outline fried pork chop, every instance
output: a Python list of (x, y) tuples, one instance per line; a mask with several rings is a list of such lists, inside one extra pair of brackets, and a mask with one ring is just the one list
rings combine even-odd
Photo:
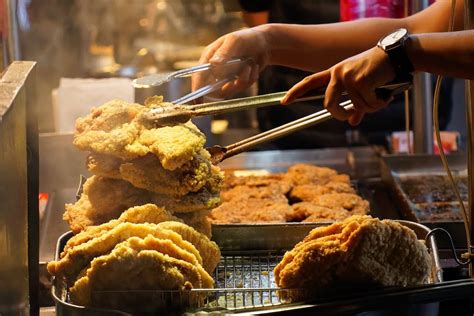
[(227, 191), (235, 187), (240, 187), (244, 186), (252, 188), (272, 187), (281, 192), (281, 194), (286, 194), (290, 191), (292, 187), (292, 183), (285, 178), (285, 174), (274, 174), (258, 176), (236, 176), (232, 174), (226, 174), (224, 180), (224, 185), (222, 189), (223, 191)]
[(255, 199), (264, 199), (271, 200), (277, 202), (284, 202), (288, 203), (288, 201), (282, 190), (280, 186), (276, 184), (268, 184), (270, 185), (255, 187), (243, 185), (234, 186), (234, 187), (226, 191), (222, 191), (220, 195), (222, 202), (245, 200), (250, 198)]
[(221, 255), (220, 250), (217, 244), (201, 233), (198, 232), (190, 226), (177, 222), (172, 221), (162, 222), (157, 227), (173, 231), (181, 235), (182, 238), (187, 241), (194, 245), (199, 252), (202, 258), (202, 266), (210, 273), (215, 269), (217, 265), (220, 260)]
[(131, 207), (148, 203), (150, 200), (150, 194), (146, 191), (133, 187), (129, 182), (96, 176), (92, 176), (83, 184), (83, 192), (79, 200), (73, 204), (66, 204), (63, 219), (68, 222), (73, 232), (77, 233), (89, 226), (96, 225), (118, 218), (123, 211)]
[(79, 118), (76, 123), (76, 131), (73, 144), (81, 150), (89, 151), (99, 154), (113, 155), (119, 158), (128, 160), (144, 156), (150, 153), (156, 156), (165, 170), (174, 170), (180, 167), (193, 158), (202, 149), (205, 142), (205, 136), (190, 122), (180, 125), (155, 128), (148, 128), (141, 124), (139, 115), (155, 107), (170, 106), (170, 103), (162, 103), (162, 98), (153, 103), (146, 106), (119, 100), (112, 100), (97, 108), (93, 108), (90, 114), (83, 118)]
[(237, 223), (257, 223), (270, 222), (277, 223), (286, 222), (286, 219), (292, 211), (290, 205), (286, 202), (275, 201), (268, 199), (249, 198), (245, 200), (229, 201), (223, 203), (212, 211), (209, 217), (212, 223), (218, 224)]
[[(84, 276), (77, 280), (70, 290), (71, 302), (81, 305), (88, 306), (113, 307), (113, 300), (104, 300), (100, 294), (92, 295), (93, 291), (145, 290), (179, 290), (195, 288), (208, 288), (213, 287), (214, 282), (212, 278), (202, 267), (194, 254), (181, 248), (169, 240), (156, 238), (150, 235), (143, 238), (132, 237), (116, 246), (110, 253), (94, 258)], [(133, 293), (125, 293), (125, 295), (137, 295)]]
[(319, 196), (324, 194), (333, 193), (351, 193), (355, 194), (355, 190), (348, 183), (342, 182), (329, 182), (323, 185), (309, 184), (294, 186), (289, 195), (290, 199), (294, 201), (310, 201), (314, 200)]
[(209, 153), (203, 149), (200, 153), (180, 167), (172, 171), (163, 168), (160, 162), (155, 156), (151, 154), (128, 161), (123, 160), (110, 155), (103, 155), (91, 154), (88, 158), (87, 167), (92, 173), (100, 176), (124, 180), (129, 182), (135, 187), (161, 194), (166, 194), (180, 196), (184, 195), (190, 192), (196, 192), (206, 185), (211, 175), (211, 169), (209, 161)]
[(173, 213), (187, 213), (191, 212), (202, 211), (214, 208), (220, 203), (220, 199), (219, 194), (213, 193), (209, 191), (205, 186), (204, 188), (199, 191), (194, 193), (190, 193), (184, 196), (176, 197), (168, 195), (164, 195), (156, 194), (152, 195), (151, 202), (157, 205), (161, 206), (165, 208), (169, 211)]
[(363, 199), (359, 196), (355, 194), (349, 193), (331, 193), (329, 194), (325, 194), (317, 197), (311, 201), (314, 204), (332, 209), (342, 208), (348, 211), (352, 215), (366, 215), (369, 211), (369, 202)]
[(181, 219), (171, 215), (163, 208), (161, 208), (153, 204), (147, 204), (130, 208), (123, 212), (117, 220), (112, 220), (103, 224), (95, 226), (89, 226), (69, 239), (64, 249), (65, 252), (71, 247), (75, 246), (88, 241), (100, 235), (113, 228), (119, 224), (124, 222), (137, 223), (137, 224), (144, 223), (149, 223), (156, 224), (167, 221), (181, 221)]
[(349, 212), (342, 208), (333, 208), (333, 209), (322, 206), (309, 202), (301, 202), (291, 205), (292, 212), (286, 220), (291, 221), (302, 222), (300, 221), (309, 222), (331, 221), (345, 219), (351, 215)]
[(289, 181), (293, 183), (293, 185), (303, 185), (307, 184), (322, 185), (326, 184), (329, 182), (341, 182), (345, 183), (350, 184), (350, 179), (348, 175), (343, 174), (339, 174), (334, 170), (330, 168), (324, 167), (320, 167), (309, 164), (301, 164), (295, 164), (288, 168), (285, 178)]
[(180, 247), (194, 254), (200, 263), (202, 263), (202, 259), (197, 249), (189, 242), (185, 240), (177, 233), (173, 231), (161, 228), (154, 224), (120, 223), (110, 229), (103, 230), (94, 237), (86, 242), (71, 246), (66, 245), (66, 249), (61, 255), (60, 260), (50, 262), (47, 267), (49, 272), (53, 275), (66, 278), (69, 283), (73, 282), (81, 270), (85, 268), (95, 257), (101, 256), (109, 253), (118, 244), (132, 237), (144, 238), (149, 235), (162, 239), (168, 239)]
[(83, 192), (79, 200), (73, 204), (66, 204), (66, 210), (63, 217), (69, 224), (73, 232), (77, 233), (83, 230), (88, 226), (99, 225), (113, 219), (117, 219), (123, 212), (131, 207), (143, 205), (149, 203), (154, 204), (167, 212), (170, 220), (177, 219), (170, 214), (177, 212), (193, 212), (211, 209), (220, 203), (220, 199), (218, 194), (209, 192), (207, 185), (197, 192), (178, 197), (158, 194), (137, 188), (126, 181), (96, 176), (92, 176), (85, 182)]
[[(286, 253), (282, 260), (274, 269), (275, 280), (278, 286), (284, 288), (304, 288), (313, 294), (318, 294), (341, 285), (363, 285), (372, 284), (390, 286), (407, 286), (427, 283), (430, 277), (431, 269), (431, 258), (424, 243), (418, 240), (413, 231), (392, 220), (381, 220), (367, 216), (359, 216), (355, 215), (329, 226), (315, 228), (299, 243), (290, 251)], [(301, 299), (295, 296), (290, 299)]]

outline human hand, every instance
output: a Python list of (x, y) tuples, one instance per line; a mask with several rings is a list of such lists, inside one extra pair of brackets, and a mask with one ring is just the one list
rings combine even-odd
[[(324, 106), (336, 119), (343, 120), (347, 120), (352, 125), (358, 125), (361, 121), (365, 113), (370, 113), (375, 112), (386, 107), (391, 100), (383, 100), (376, 97), (375, 89), (391, 81), (395, 78), (395, 72), (385, 52), (377, 47), (375, 47), (345, 60), (324, 71), (308, 76), (291, 88), (282, 100), (281, 104), (288, 104), (311, 90), (327, 85), (324, 102)], [(353, 110), (345, 110), (339, 105), (341, 96), (344, 91), (346, 91), (354, 106)]]
[[(269, 51), (264, 33), (260, 27), (247, 29), (238, 31), (224, 35), (206, 47), (199, 61), (200, 64), (209, 63), (216, 65), (220, 65), (231, 59), (243, 57), (251, 59), (251, 62), (244, 65), (237, 75), (236, 79), (226, 84), (218, 91), (213, 94), (213, 96), (224, 98), (246, 89), (252, 85), (257, 79), (260, 71), (268, 64), (269, 58)], [(209, 73), (201, 72), (192, 75), (192, 90), (194, 91), (207, 84), (209, 79)]]

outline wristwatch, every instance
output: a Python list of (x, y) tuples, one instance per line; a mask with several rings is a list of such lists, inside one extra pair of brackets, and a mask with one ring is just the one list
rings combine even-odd
[(387, 55), (392, 65), (395, 72), (396, 77), (394, 81), (398, 82), (407, 81), (411, 80), (411, 74), (409, 74), (415, 70), (405, 50), (407, 42), (410, 40), (409, 34), (407, 29), (401, 28), (386, 36), (379, 40), (377, 47), (381, 48)]

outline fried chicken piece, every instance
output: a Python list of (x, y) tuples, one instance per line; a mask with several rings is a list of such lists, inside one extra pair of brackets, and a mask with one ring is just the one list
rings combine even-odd
[(68, 222), (73, 232), (77, 233), (89, 226), (96, 225), (118, 218), (123, 211), (133, 206), (147, 204), (150, 200), (150, 194), (146, 191), (134, 187), (126, 181), (112, 179), (96, 176), (92, 176), (84, 183), (83, 192), (79, 200), (75, 204), (65, 204), (66, 211), (63, 215), (63, 219)]
[[(102, 293), (92, 295), (92, 291), (163, 290), (181, 290), (195, 288), (212, 288), (214, 283), (210, 275), (202, 268), (197, 259), (193, 254), (179, 247), (169, 240), (160, 239), (150, 236), (143, 238), (132, 237), (124, 242), (119, 244), (108, 254), (95, 258), (88, 269), (85, 276), (77, 280), (70, 290), (71, 299), (73, 303), (85, 306), (112, 307), (110, 303), (118, 300), (103, 300)], [(125, 293), (125, 295), (135, 296), (135, 300), (140, 300), (140, 293)]]
[[(418, 240), (414, 232), (410, 229), (392, 220), (381, 220), (367, 216), (361, 216), (355, 215), (329, 226), (315, 228), (299, 243), (290, 251), (286, 253), (282, 260), (274, 269), (275, 280), (278, 286), (284, 288), (303, 288), (313, 295), (344, 285), (365, 285), (372, 284), (390, 286), (407, 286), (427, 283), (430, 277), (431, 269), (431, 258), (423, 242)], [(302, 299), (297, 296), (289, 298), (293, 300)]]
[(299, 202), (291, 205), (292, 213), (288, 216), (287, 221), (292, 222), (302, 222), (300, 221), (308, 222), (331, 221), (344, 219), (352, 215), (343, 208), (336, 208), (332, 209), (322, 206), (317, 205), (311, 202)]
[(200, 150), (202, 151), (191, 160), (180, 167), (172, 171), (163, 168), (160, 162), (155, 156), (151, 154), (128, 161), (123, 160), (110, 155), (102, 155), (92, 154), (88, 157), (88, 161), (87, 165), (90, 172), (100, 176), (126, 180), (136, 187), (157, 193), (181, 196), (191, 192), (196, 192), (206, 185), (211, 176), (210, 156), (206, 150)]
[(292, 183), (286, 179), (284, 174), (272, 174), (260, 176), (236, 176), (231, 173), (226, 173), (224, 180), (224, 185), (222, 189), (224, 192), (238, 186), (244, 186), (252, 188), (258, 188), (270, 186), (278, 190), (283, 194), (287, 194), (292, 188)]
[(211, 209), (219, 205), (220, 201), (219, 195), (208, 191), (206, 187), (197, 192), (188, 194), (184, 196), (178, 197), (171, 196), (167, 195), (162, 195), (156, 194), (152, 195), (151, 202), (159, 206), (163, 207), (172, 213), (184, 213), (193, 212)]
[(96, 226), (89, 226), (82, 231), (70, 238), (65, 246), (64, 251), (65, 253), (71, 247), (84, 243), (96, 237), (97, 237), (121, 223), (126, 222), (137, 223), (149, 223), (156, 224), (167, 221), (182, 221), (180, 218), (173, 216), (163, 208), (161, 208), (153, 204), (147, 204), (130, 208), (123, 212), (117, 220), (112, 220), (106, 223)]
[(212, 237), (212, 225), (208, 218), (208, 216), (212, 209), (206, 209), (206, 210), (184, 213), (175, 213), (175, 215), (179, 220), (184, 222), (187, 225), (192, 227), (199, 232), (210, 238)]
[(93, 108), (90, 114), (83, 118), (79, 118), (76, 123), (76, 131), (74, 139), (74, 145), (81, 150), (90, 151), (95, 153), (111, 155), (128, 160), (144, 156), (150, 153), (157, 156), (164, 169), (175, 170), (193, 158), (202, 149), (205, 142), (205, 136), (190, 122), (174, 126), (169, 126), (157, 128), (148, 128), (141, 123), (139, 119), (140, 114), (148, 111), (153, 107), (170, 106), (170, 103), (155, 103), (149, 106), (145, 106), (118, 100), (112, 100), (97, 108)]
[(147, 204), (130, 208), (123, 212), (118, 219), (119, 222), (140, 223), (147, 223), (156, 224), (167, 221), (182, 221), (177, 217), (172, 215), (165, 209), (153, 204), (149, 203)]
[(267, 199), (250, 198), (246, 200), (231, 201), (222, 203), (219, 207), (213, 209), (209, 217), (212, 223), (217, 224), (242, 223), (248, 223), (271, 222), (275, 223), (282, 222), (286, 222), (287, 215), (291, 213), (291, 208), (287, 202), (284, 203)]
[(346, 210), (352, 215), (366, 215), (369, 211), (369, 202), (363, 199), (359, 196), (355, 194), (347, 193), (331, 193), (329, 194), (325, 194), (314, 198), (311, 202), (317, 205), (326, 207), (332, 209), (344, 208)]
[(91, 239), (86, 242), (71, 247), (67, 245), (67, 250), (61, 254), (61, 259), (57, 261), (53, 261), (48, 264), (47, 268), (50, 274), (60, 277), (65, 277), (68, 283), (73, 282), (80, 271), (86, 267), (93, 258), (109, 253), (118, 243), (125, 241), (131, 237), (137, 237), (144, 238), (149, 235), (162, 239), (168, 239), (180, 247), (194, 254), (200, 263), (202, 263), (202, 259), (197, 249), (190, 243), (182, 238), (179, 234), (167, 229), (160, 228), (155, 224), (145, 224), (121, 223), (110, 229), (98, 234), (95, 238)]
[(351, 193), (355, 194), (355, 190), (347, 183), (343, 182), (329, 182), (324, 185), (316, 185), (312, 184), (300, 185), (294, 187), (291, 191), (289, 196), (291, 200), (296, 201), (311, 201), (315, 199), (319, 196), (324, 194), (333, 193)]
[(207, 272), (212, 273), (216, 267), (220, 260), (221, 256), (220, 250), (217, 244), (206, 236), (200, 233), (188, 225), (173, 221), (161, 222), (163, 223), (158, 224), (158, 227), (176, 232), (176, 233), (180, 234), (183, 239), (189, 242), (194, 245), (199, 252), (202, 258), (202, 265)]
[(246, 200), (251, 198), (254, 199), (266, 199), (271, 200), (277, 202), (288, 203), (288, 199), (286, 197), (278, 184), (267, 184), (269, 185), (254, 187), (243, 185), (234, 186), (234, 187), (226, 191), (221, 191), (221, 198), (222, 202), (235, 201)]
[(337, 174), (335, 170), (328, 168), (324, 167), (320, 167), (308, 164), (296, 164), (289, 167), (286, 175), (286, 179), (296, 185), (314, 184), (315, 185), (323, 185), (329, 182), (342, 182), (350, 184), (350, 180), (349, 176), (341, 174)]
[(222, 188), (224, 180), (224, 175), (222, 171), (221, 171), (219, 167), (212, 165), (211, 166), (211, 175), (206, 184), (205, 187), (209, 192), (215, 194), (219, 194)]

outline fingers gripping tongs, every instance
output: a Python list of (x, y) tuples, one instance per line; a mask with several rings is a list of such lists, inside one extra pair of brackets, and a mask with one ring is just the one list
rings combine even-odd
[(154, 86), (158, 86), (176, 79), (189, 77), (198, 73), (207, 73), (208, 80), (205, 80), (207, 84), (192, 92), (182, 97), (170, 102), (174, 104), (184, 104), (190, 102), (207, 95), (221, 88), (227, 83), (236, 79), (239, 72), (245, 65), (253, 63), (253, 60), (249, 58), (236, 58), (218, 65), (213, 65), (209, 63), (195, 66), (170, 73), (162, 74), (154, 74), (138, 78), (132, 81), (135, 88), (149, 88)]
[[(172, 102), (174, 106), (155, 108), (143, 114), (140, 118), (144, 124), (154, 126), (166, 126), (184, 123), (195, 117), (219, 114), (280, 104), (286, 92), (281, 92), (257, 96), (191, 105), (182, 105), (182, 104), (208, 94), (219, 89), (226, 83), (234, 80), (237, 73), (234, 68), (234, 75), (228, 76)], [(235, 143), (225, 146), (214, 146), (207, 149), (211, 154), (212, 163), (216, 164), (227, 158), (248, 150), (256, 146), (276, 139), (325, 121), (333, 117), (326, 109), (317, 112)], [(206, 64), (174, 73), (166, 77), (159, 78), (154, 75), (137, 79), (134, 81), (135, 86), (148, 87), (177, 78), (189, 76), (198, 71), (208, 70), (213, 66)], [(376, 93), (379, 98), (386, 100), (392, 96), (407, 90), (411, 87), (411, 82), (387, 84), (376, 89)], [(294, 101), (295, 102), (324, 99), (326, 87), (320, 89), (316, 89)], [(348, 100), (339, 104), (347, 111), (353, 108), (352, 101)], [(250, 60), (240, 59), (228, 61), (230, 66), (235, 65), (241, 65)]]

